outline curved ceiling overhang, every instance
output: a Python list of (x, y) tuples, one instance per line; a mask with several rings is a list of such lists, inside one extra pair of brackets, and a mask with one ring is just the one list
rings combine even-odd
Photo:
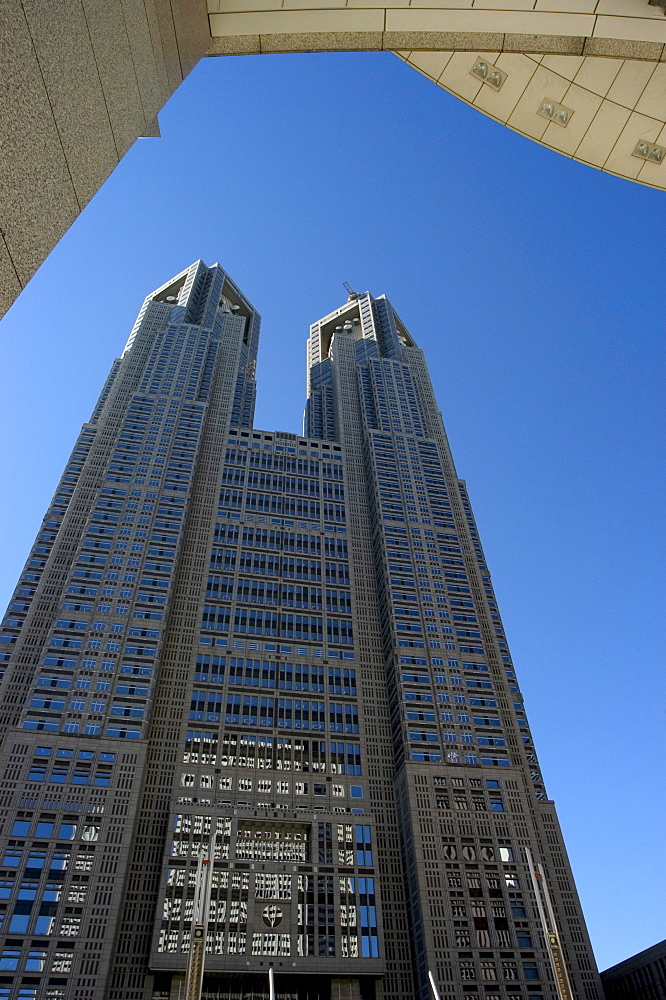
[(617, 176), (666, 190), (666, 11), (643, 0), (414, 0), (386, 6), (363, 0), (207, 0), (212, 40), (208, 55), (327, 51), (389, 50), (444, 89), (502, 124), (568, 157)]

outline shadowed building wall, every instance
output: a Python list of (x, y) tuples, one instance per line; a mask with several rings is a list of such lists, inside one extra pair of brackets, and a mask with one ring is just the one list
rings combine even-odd
[(601, 973), (601, 980), (606, 1000), (663, 1000), (666, 996), (666, 940), (636, 954)]

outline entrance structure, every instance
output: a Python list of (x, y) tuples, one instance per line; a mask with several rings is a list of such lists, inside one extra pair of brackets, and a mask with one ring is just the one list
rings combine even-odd
[(511, 128), (566, 155), (613, 174), (661, 189), (666, 188), (666, 18), (662, 9), (643, 0), (411, 0), (286, 0), (209, 0), (208, 11), (204, 0), (61, 0), (47, 4), (36, 0), (7, 0), (0, 12), (0, 99), (3, 109), (0, 132), (0, 310), (4, 312), (138, 136), (158, 136), (157, 113), (202, 56), (323, 51), (390, 50), (454, 95)]

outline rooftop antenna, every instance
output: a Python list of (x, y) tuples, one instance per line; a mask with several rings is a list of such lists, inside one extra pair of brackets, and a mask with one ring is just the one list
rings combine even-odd
[(359, 295), (353, 290), (348, 282), (344, 281), (343, 286), (347, 292), (350, 300), (354, 300), (358, 299)]

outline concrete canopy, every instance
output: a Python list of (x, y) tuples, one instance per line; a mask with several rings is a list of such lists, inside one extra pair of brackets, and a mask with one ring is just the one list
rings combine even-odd
[(646, 0), (411, 0), (396, 0), (388, 7), (383, 0), (209, 0), (208, 10), (204, 0), (52, 0), (7, 0), (0, 8), (0, 150), (0, 312), (4, 312), (138, 136), (159, 136), (156, 114), (202, 56), (290, 52), (388, 50), (462, 100), (509, 127), (565, 155), (618, 176), (664, 190), (666, 180), (666, 15)]
[(512, 129), (563, 154), (607, 172), (666, 190), (666, 19), (663, 10), (642, 0), (395, 0), (389, 6), (382, 0), (207, 0), (212, 41), (208, 54), (388, 49), (450, 93)]

